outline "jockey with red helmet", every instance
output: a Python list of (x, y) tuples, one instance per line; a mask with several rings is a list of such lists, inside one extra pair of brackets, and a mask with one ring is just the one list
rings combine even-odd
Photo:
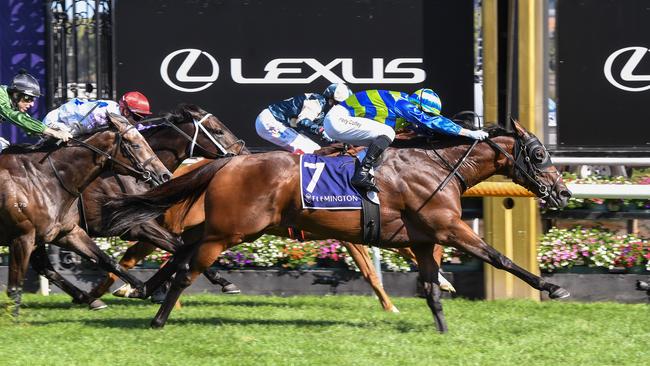
[(120, 98), (119, 103), (109, 100), (87, 100), (75, 98), (65, 103), (58, 108), (48, 113), (43, 122), (48, 126), (55, 129), (70, 131), (74, 131), (75, 135), (89, 131), (98, 126), (106, 125), (107, 121), (107, 113), (119, 114), (125, 117), (131, 124), (135, 125), (151, 113), (148, 99), (141, 93), (137, 91), (131, 91), (126, 93)]
[(312, 139), (326, 143), (330, 143), (334, 141), (323, 132), (322, 122), (325, 115), (330, 108), (349, 97), (352, 93), (346, 85), (334, 83), (328, 86), (322, 94), (314, 93), (306, 93), (270, 105), (259, 114), (255, 124), (258, 135), (264, 139), (293, 153), (312, 153), (322, 147)]
[[(34, 105), (35, 99), (41, 96), (40, 86), (36, 78), (29, 74), (25, 70), (21, 70), (13, 79), (10, 86), (0, 85), (0, 122), (6, 121), (10, 122), (19, 127), (29, 134), (41, 134), (65, 141), (71, 137), (70, 133), (63, 131), (58, 131), (43, 125), (40, 121), (34, 119), (27, 113)], [(0, 136), (0, 151), (10, 145), (10, 142)]]

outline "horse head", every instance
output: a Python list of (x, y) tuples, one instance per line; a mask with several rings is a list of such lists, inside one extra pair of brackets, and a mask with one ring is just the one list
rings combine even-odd
[(155, 184), (160, 184), (171, 179), (172, 174), (163, 164), (158, 158), (139, 131), (123, 117), (119, 115), (109, 113), (108, 123), (110, 129), (116, 129), (115, 138), (113, 142), (114, 150), (108, 157), (110, 161), (114, 162), (113, 166), (113, 170), (119, 174), (126, 174), (135, 176), (141, 178), (145, 181), (151, 181)]
[(168, 126), (179, 130), (189, 143), (186, 150), (189, 157), (192, 157), (196, 155), (208, 158), (216, 158), (250, 153), (245, 147), (244, 141), (238, 138), (215, 116), (196, 105), (190, 104), (180, 104), (174, 112), (166, 115), (163, 123)]
[(512, 155), (509, 159), (510, 176), (514, 182), (523, 186), (535, 194), (546, 203), (559, 208), (566, 206), (571, 195), (570, 191), (563, 182), (561, 174), (553, 164), (550, 155), (544, 146), (535, 135), (528, 131), (516, 121), (513, 121), (514, 131), (514, 146), (512, 150)]

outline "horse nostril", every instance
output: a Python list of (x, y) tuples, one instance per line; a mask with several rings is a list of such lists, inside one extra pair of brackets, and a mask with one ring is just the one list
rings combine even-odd
[(560, 196), (567, 199), (571, 198), (572, 195), (570, 191), (568, 190), (564, 190), (560, 191)]
[(167, 181), (171, 180), (171, 174), (167, 173), (163, 173), (161, 177), (161, 178), (163, 182), (167, 182)]

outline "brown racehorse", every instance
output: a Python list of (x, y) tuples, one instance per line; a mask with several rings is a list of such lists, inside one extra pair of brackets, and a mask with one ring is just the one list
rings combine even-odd
[[(173, 171), (186, 159), (192, 156), (210, 157), (214, 158), (249, 153), (244, 144), (216, 117), (193, 104), (180, 104), (173, 112), (156, 119), (157, 123), (140, 132), (166, 168)], [(86, 227), (89, 235), (93, 237), (104, 236), (102, 229), (102, 203), (122, 193), (136, 194), (146, 192), (150, 187), (134, 178), (108, 171), (92, 181), (82, 193), (85, 215), (81, 215), (76, 204), (68, 213), (69, 219), (78, 221), (80, 226)], [(107, 307), (99, 298), (104, 291), (89, 294), (75, 286), (55, 271), (49, 259), (45, 246), (38, 246), (32, 255), (30, 262), (36, 271), (47, 278), (54, 284), (72, 297), (75, 303), (89, 304), (90, 309), (96, 310)], [(157, 247), (174, 253), (176, 242), (170, 239), (169, 235), (154, 219), (132, 228), (121, 236), (125, 240), (135, 241), (140, 240), (143, 247), (153, 250)], [(234, 292), (237, 288), (226, 280), (212, 274), (208, 279), (222, 285), (226, 291)], [(122, 261), (118, 264), (126, 270), (135, 266), (138, 261)], [(108, 273), (113, 279), (118, 278), (114, 274)], [(204, 129), (198, 127), (199, 122)]]
[(18, 315), (21, 298), (24, 275), (27, 270), (31, 253), (36, 247), (50, 243), (72, 250), (137, 287), (142, 286), (141, 282), (121, 269), (111, 258), (101, 251), (90, 237), (78, 224), (78, 220), (71, 220), (68, 213), (76, 202), (81, 191), (103, 171), (111, 169), (122, 174), (129, 174), (137, 177), (162, 181), (171, 174), (155, 155), (140, 133), (121, 116), (110, 115), (108, 126), (89, 136), (74, 139), (59, 148), (48, 140), (43, 146), (27, 149), (21, 146), (11, 147), (0, 154), (0, 191), (2, 195), (0, 202), (0, 243), (10, 246), (11, 263), (9, 274), (8, 294), (15, 304), (14, 314)]
[[(444, 333), (447, 329), (440, 299), (440, 290), (437, 279), (438, 265), (433, 259), (433, 243), (456, 247), (496, 267), (512, 273), (540, 291), (547, 291), (552, 299), (570, 296), (568, 291), (523, 269), (483, 241), (461, 218), (460, 200), (463, 190), (460, 179), (455, 180), (441, 159), (456, 163), (456, 171), (470, 187), (496, 174), (506, 175), (555, 207), (564, 207), (571, 195), (541, 142), (515, 122), (516, 131), (510, 132), (498, 127), (487, 128), (490, 136), (485, 142), (471, 142), (464, 138), (445, 138), (438, 141), (412, 141), (412, 147), (389, 148), (376, 176), (382, 202), (380, 247), (398, 247), (411, 246), (417, 258), (425, 296), (439, 331)], [(298, 169), (299, 157), (287, 153), (273, 152), (262, 154), (221, 159), (151, 190), (144, 195), (127, 197), (111, 202), (108, 207), (114, 209), (111, 222), (113, 230), (118, 232), (138, 223), (159, 216), (175, 203), (186, 201), (189, 206), (205, 191), (205, 224), (203, 236), (197, 247), (179, 249), (174, 259), (155, 276), (157, 281), (177, 272), (167, 297), (152, 322), (153, 327), (163, 327), (173, 307), (183, 290), (219, 257), (221, 252), (235, 245), (253, 240), (269, 230), (292, 226), (304, 229), (322, 238), (333, 238), (354, 242), (361, 242), (361, 213), (357, 210), (302, 210)]]
[[(163, 226), (172, 233), (176, 235), (184, 234), (184, 242), (190, 244), (190, 237), (200, 238), (200, 234), (195, 234), (202, 232), (202, 226), (198, 226), (204, 223), (204, 196), (202, 195), (192, 206), (190, 210), (184, 216), (182, 221), (177, 218), (183, 215), (183, 205), (175, 205), (165, 212)], [(398, 310), (384, 289), (375, 270), (366, 246), (347, 242), (341, 242), (357, 265), (362, 275), (371, 286), (384, 310), (391, 312), (397, 312)], [(119, 264), (126, 269), (130, 269), (137, 263), (145, 258), (155, 250), (155, 246), (146, 242), (140, 242), (131, 246), (120, 260)], [(114, 274), (108, 273), (106, 279), (92, 291), (92, 296), (100, 298), (118, 278)], [(212, 161), (204, 160), (192, 165), (181, 167), (174, 172), (174, 177), (184, 175)], [(213, 283), (220, 281), (223, 285), (225, 290), (237, 288), (232, 284), (212, 270), (209, 278)], [(408, 248), (395, 248), (398, 252), (408, 259), (416, 262), (415, 254)], [(435, 246), (434, 257), (437, 263), (440, 264), (443, 252), (442, 246)], [(126, 285), (113, 294), (119, 296), (128, 296), (131, 289)], [(272, 234), (287, 237), (287, 231), (277, 231)], [(331, 155), (333, 148), (325, 148), (323, 152)], [(150, 142), (155, 151), (155, 142)], [(310, 233), (305, 233), (308, 240)]]

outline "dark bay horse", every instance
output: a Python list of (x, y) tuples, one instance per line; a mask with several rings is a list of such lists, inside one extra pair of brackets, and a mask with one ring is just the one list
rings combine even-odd
[(22, 291), (22, 285), (31, 255), (35, 248), (51, 243), (75, 252), (106, 270), (115, 273), (121, 278), (137, 287), (143, 284), (121, 269), (111, 258), (101, 251), (88, 235), (68, 213), (77, 201), (80, 192), (102, 172), (111, 169), (122, 174), (128, 174), (138, 178), (148, 180), (152, 178), (160, 182), (172, 174), (155, 155), (140, 133), (120, 115), (109, 115), (108, 126), (97, 130), (91, 135), (74, 139), (59, 148), (48, 140), (43, 146), (26, 149), (21, 146), (10, 147), (0, 155), (0, 243), (10, 246), (11, 261), (9, 275), (8, 295), (15, 302), (14, 314), (18, 315)]
[[(523, 269), (483, 241), (461, 218), (460, 199), (463, 189), (460, 179), (456, 180), (441, 160), (456, 162), (456, 169), (468, 188), (496, 174), (508, 176), (540, 197), (550, 206), (564, 207), (571, 195), (544, 147), (538, 139), (515, 122), (515, 131), (511, 132), (498, 127), (487, 128), (490, 138), (483, 142), (473, 142), (461, 137), (415, 143), (410, 147), (388, 149), (376, 176), (382, 202), (380, 247), (411, 247), (417, 259), (425, 296), (439, 331), (444, 333), (447, 329), (440, 299), (440, 290), (437, 279), (438, 265), (433, 259), (433, 243), (456, 247), (496, 267), (512, 273), (540, 291), (547, 291), (552, 299), (570, 296), (568, 291)], [(112, 213), (111, 228), (118, 232), (138, 223), (157, 217), (179, 201), (190, 205), (205, 191), (205, 223), (203, 236), (198, 246), (179, 251), (171, 263), (161, 269), (158, 280), (177, 271), (168, 295), (152, 322), (153, 327), (163, 327), (181, 292), (216, 260), (222, 251), (240, 243), (254, 240), (267, 231), (285, 227), (298, 227), (323, 238), (333, 238), (353, 242), (361, 242), (361, 213), (357, 210), (304, 210), (301, 206), (298, 157), (281, 151), (262, 154), (221, 159), (151, 190), (144, 195), (125, 197), (109, 203)]]
[[(192, 104), (181, 104), (173, 111), (156, 120), (154, 125), (140, 132), (151, 148), (167, 169), (173, 171), (186, 159), (194, 156), (198, 157), (219, 158), (228, 155), (249, 154), (244, 144), (215, 116)], [(66, 219), (78, 222), (80, 226), (85, 227), (91, 237), (105, 236), (102, 226), (103, 219), (102, 204), (113, 197), (126, 193), (137, 194), (146, 192), (150, 187), (130, 176), (118, 174), (109, 170), (93, 180), (82, 193), (83, 215), (79, 211), (79, 206), (75, 205), (68, 213)], [(89, 294), (75, 286), (55, 271), (49, 260), (45, 246), (38, 246), (31, 258), (31, 263), (35, 270), (46, 277), (54, 284), (72, 297), (75, 303), (88, 304), (91, 309), (100, 309), (106, 306), (99, 298), (118, 277), (112, 273), (108, 272), (108, 279)], [(173, 253), (179, 242), (170, 239), (169, 233), (153, 219), (133, 227), (121, 236), (125, 240), (140, 242), (135, 248), (145, 248), (150, 252), (157, 247)], [(210, 272), (210, 280), (232, 290), (236, 286)], [(127, 256), (127, 260), (120, 260), (119, 265), (125, 270), (134, 267), (141, 258), (130, 260), (131, 256)]]

